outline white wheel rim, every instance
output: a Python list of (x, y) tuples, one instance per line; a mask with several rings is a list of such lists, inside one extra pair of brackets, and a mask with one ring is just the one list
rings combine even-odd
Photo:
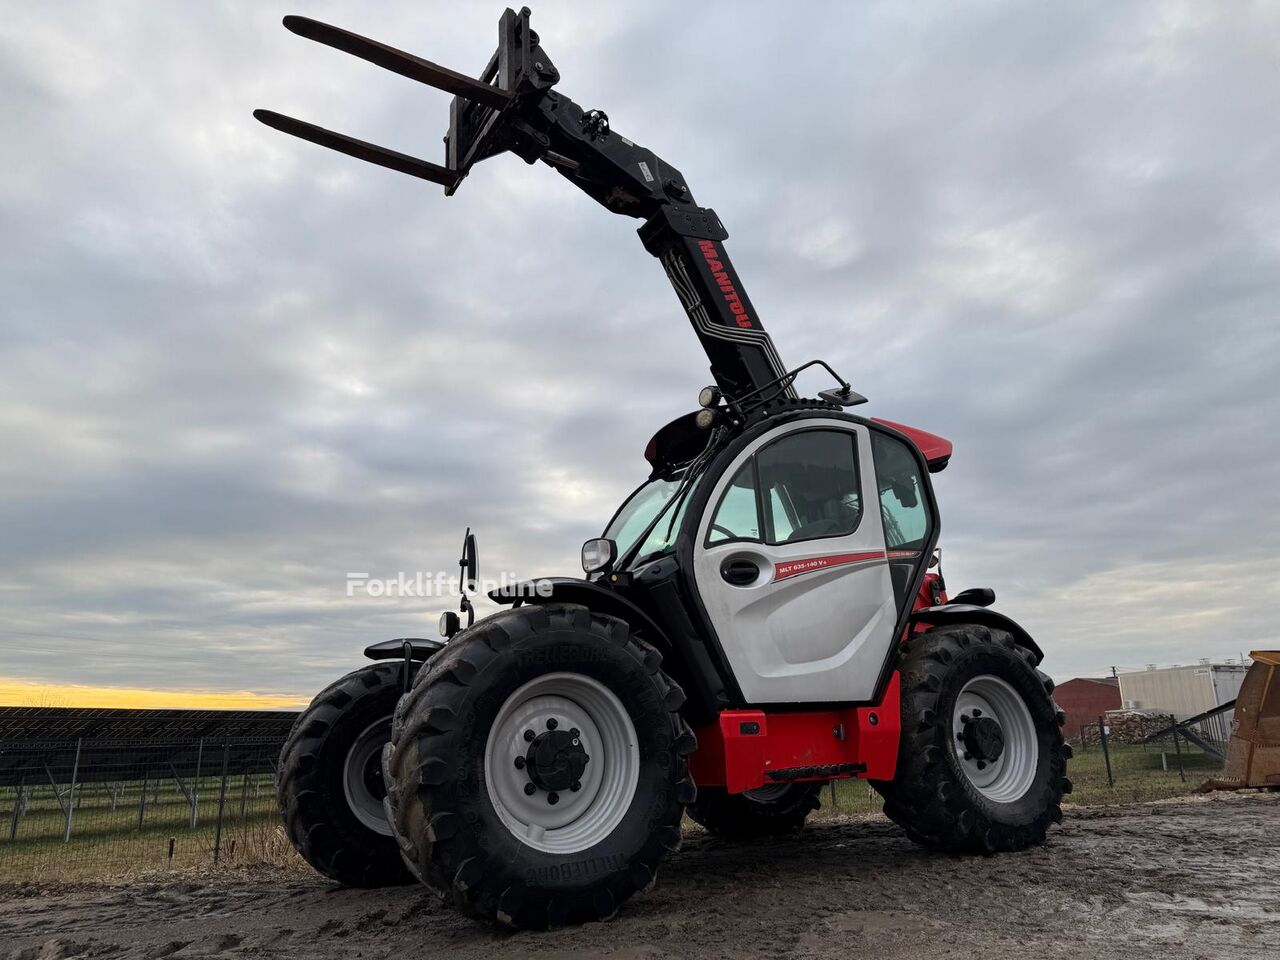
[(344, 762), (343, 781), (344, 794), (349, 807), (361, 824), (381, 835), (392, 836), (392, 829), (387, 821), (383, 800), (385, 788), (376, 793), (371, 787), (370, 776), (375, 776), (377, 783), (381, 785), (381, 754), (383, 746), (390, 741), (391, 717), (386, 717), (371, 724), (358, 736), (350, 749)]
[[(1027, 704), (1007, 681), (992, 675), (982, 675), (970, 679), (959, 692), (953, 714), (953, 744), (960, 767), (971, 783), (987, 798), (997, 803), (1012, 803), (1026, 795), (1034, 783), (1039, 757), (1039, 745), (1034, 722)], [(999, 724), (1004, 743), (1000, 754), (995, 760), (983, 759), (973, 755), (964, 742), (964, 728), (976, 718), (988, 718)]]
[[(571, 854), (586, 850), (609, 836), (622, 820), (634, 799), (639, 777), (640, 758), (634, 726), (622, 702), (602, 683), (584, 675), (564, 672), (544, 675), (523, 685), (508, 698), (496, 715), (486, 744), (484, 768), (488, 797), (503, 824), (522, 843), (546, 853)], [(579, 730), (578, 738), (589, 759), (581, 774), (579, 790), (525, 792), (532, 779), (524, 759), (531, 745), (524, 734), (529, 731), (537, 735), (548, 729), (548, 720), (560, 731)], [(554, 792), (558, 802), (549, 802)]]

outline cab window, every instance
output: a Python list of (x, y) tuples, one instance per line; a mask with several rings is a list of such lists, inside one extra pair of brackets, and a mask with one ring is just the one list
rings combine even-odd
[(767, 446), (756, 455), (758, 481), (762, 493), (765, 539), (770, 545), (851, 534), (860, 522), (862, 511), (857, 468), (856, 435), (851, 431), (809, 430), (791, 434)]
[(709, 545), (734, 540), (759, 540), (759, 524), (753, 461), (749, 460), (737, 473), (724, 493), (714, 514), (707, 541)]
[(928, 533), (928, 514), (918, 461), (906, 444), (895, 438), (874, 431), (872, 438), (872, 445), (886, 546), (891, 550), (922, 550)]
[(847, 431), (812, 430), (793, 433), (765, 447), (740, 468), (716, 507), (707, 539), (708, 546), (736, 539), (776, 544), (847, 535), (857, 529), (862, 513), (856, 450), (856, 435)]

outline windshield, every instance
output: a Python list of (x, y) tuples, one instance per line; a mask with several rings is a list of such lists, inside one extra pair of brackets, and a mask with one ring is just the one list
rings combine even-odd
[[(605, 531), (604, 537), (616, 541), (618, 557), (626, 557), (651, 522), (678, 491), (681, 485), (680, 479), (667, 480), (655, 479), (641, 486), (623, 505)], [(690, 499), (691, 490), (684, 496), (679, 508), (665, 514), (644, 540), (637, 552), (633, 567), (652, 560), (671, 551), (680, 528), (684, 512)]]

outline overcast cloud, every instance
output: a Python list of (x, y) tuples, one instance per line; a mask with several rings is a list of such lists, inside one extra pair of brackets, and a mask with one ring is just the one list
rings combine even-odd
[[(707, 363), (661, 270), (637, 242), (635, 221), (610, 215), (547, 169), (504, 156), (479, 166), (456, 195), (283, 136), (251, 120), (260, 105), (438, 160), (448, 98), (282, 30), (281, 14), (303, 12), (475, 73), (493, 50), (499, 4), (392, 3), (4, 3), (0, 32), (0, 675), (63, 683), (250, 690), (305, 696), (357, 663), (363, 643), (405, 634), (432, 635), (442, 601), (347, 598), (345, 573), (451, 570), (465, 524), (478, 529), (485, 573), (574, 573), (579, 548), (646, 472), (640, 452), (656, 426), (692, 407)], [(1280, 7), (1258, 4), (538, 4), (533, 21), (563, 77), (561, 89), (682, 169), (697, 198), (724, 218), (738, 271), (788, 364), (823, 356), (873, 400), (868, 412), (944, 434), (957, 445), (950, 469), (936, 478), (949, 586), (988, 585), (1042, 643), (1057, 678), (1275, 647), (1280, 503), (1280, 269)]]

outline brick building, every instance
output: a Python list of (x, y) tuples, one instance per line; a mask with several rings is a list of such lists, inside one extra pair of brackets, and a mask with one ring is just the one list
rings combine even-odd
[(1109, 678), (1075, 678), (1057, 685), (1053, 692), (1053, 698), (1066, 715), (1063, 733), (1067, 739), (1079, 739), (1081, 726), (1096, 722), (1100, 714), (1121, 708), (1122, 704), (1120, 688), (1117, 679)]

